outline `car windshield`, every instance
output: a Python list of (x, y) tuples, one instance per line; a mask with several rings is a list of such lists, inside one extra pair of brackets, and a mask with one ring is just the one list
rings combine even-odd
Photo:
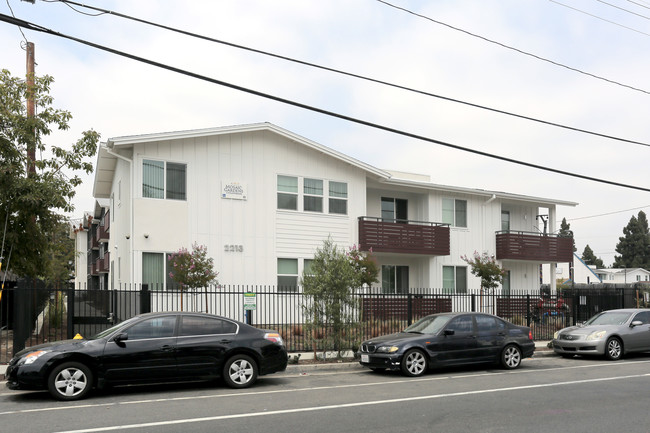
[(447, 324), (452, 317), (446, 315), (440, 316), (434, 315), (432, 316), (428, 316), (422, 319), (408, 327), (403, 331), (409, 333), (436, 334)]
[(597, 315), (588, 320), (584, 325), (620, 325), (624, 324), (628, 320), (632, 313), (628, 312), (604, 312)]
[(134, 317), (121, 322), (120, 323), (100, 332), (93, 336), (85, 339), (89, 340), (94, 340), (104, 338), (110, 335), (118, 329), (138, 319), (136, 318), (138, 317)]

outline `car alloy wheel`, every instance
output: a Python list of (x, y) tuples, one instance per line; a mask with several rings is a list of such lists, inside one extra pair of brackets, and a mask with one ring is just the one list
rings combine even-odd
[(420, 350), (414, 349), (409, 351), (403, 356), (401, 366), (401, 370), (405, 375), (413, 377), (420, 376), (426, 372), (427, 368), (427, 360), (424, 354)]
[(519, 367), (521, 363), (522, 357), (522, 353), (519, 347), (511, 344), (505, 347), (502, 353), (502, 357), (501, 361), (504, 368), (509, 369), (514, 369)]
[(253, 384), (256, 380), (258, 374), (257, 370), (257, 366), (254, 360), (250, 357), (246, 355), (235, 355), (227, 361), (224, 367), (223, 377), (227, 385), (233, 388), (244, 388)]
[(606, 355), (609, 360), (619, 360), (622, 356), (623, 350), (621, 342), (618, 338), (611, 338), (607, 341), (606, 348)]
[(60, 400), (76, 400), (84, 398), (91, 389), (93, 377), (91, 371), (86, 365), (76, 362), (68, 362), (58, 365), (53, 369), (48, 378), (48, 390), (53, 397)]

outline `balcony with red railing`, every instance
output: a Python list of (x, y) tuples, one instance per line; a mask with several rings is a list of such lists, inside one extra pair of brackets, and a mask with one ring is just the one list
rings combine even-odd
[(496, 233), (496, 258), (499, 260), (518, 260), (533, 261), (545, 263), (569, 263), (573, 261), (573, 249), (574, 243), (572, 237), (568, 237), (539, 233), (516, 231), (500, 231)]
[(442, 256), (450, 254), (450, 232), (448, 224), (408, 220), (393, 220), (364, 216), (359, 218), (359, 248), (364, 251), (383, 252), (393, 253), (416, 254)]
[(105, 252), (103, 257), (100, 262), (100, 266), (97, 270), (101, 273), (108, 273), (110, 269), (110, 254), (109, 252)]

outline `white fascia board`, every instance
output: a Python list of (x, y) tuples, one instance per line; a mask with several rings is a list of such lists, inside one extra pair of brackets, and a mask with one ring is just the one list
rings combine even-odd
[(296, 134), (268, 122), (244, 125), (201, 129), (130, 136), (112, 138), (107, 141), (107, 147), (112, 148), (158, 141), (174, 140), (178, 140), (216, 135), (230, 134), (261, 131), (271, 131), (320, 152), (359, 168), (376, 176), (382, 179), (387, 179), (391, 177), (390, 173), (372, 166), (363, 162)]
[(420, 182), (401, 179), (386, 179), (383, 183), (397, 186), (412, 187), (452, 193), (458, 193), (472, 195), (476, 195), (499, 199), (528, 202), (540, 205), (557, 205), (574, 207), (579, 204), (576, 202), (567, 201), (508, 193), (502, 192), (451, 186)]

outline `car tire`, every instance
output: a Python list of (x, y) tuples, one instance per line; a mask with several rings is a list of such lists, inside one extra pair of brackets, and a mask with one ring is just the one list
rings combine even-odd
[(258, 374), (258, 370), (257, 363), (249, 356), (241, 354), (237, 354), (228, 359), (223, 368), (223, 378), (225, 382), (229, 387), (239, 389), (249, 387), (256, 381)]
[(615, 337), (612, 337), (607, 340), (605, 348), (605, 355), (607, 359), (614, 361), (620, 360), (623, 355), (623, 346), (621, 340)]
[(404, 375), (411, 377), (417, 377), (423, 375), (427, 371), (428, 367), (428, 361), (425, 354), (421, 351), (416, 349), (412, 349), (407, 351), (402, 358), (401, 365), (401, 370)]
[(501, 353), (501, 363), (504, 368), (509, 369), (514, 369), (518, 368), (521, 364), (522, 358), (522, 352), (520, 348), (516, 345), (510, 344), (503, 349)]
[(83, 399), (91, 390), (93, 386), (93, 375), (91, 369), (84, 364), (77, 362), (66, 362), (55, 366), (48, 376), (48, 392), (56, 399), (64, 401), (69, 401)]

